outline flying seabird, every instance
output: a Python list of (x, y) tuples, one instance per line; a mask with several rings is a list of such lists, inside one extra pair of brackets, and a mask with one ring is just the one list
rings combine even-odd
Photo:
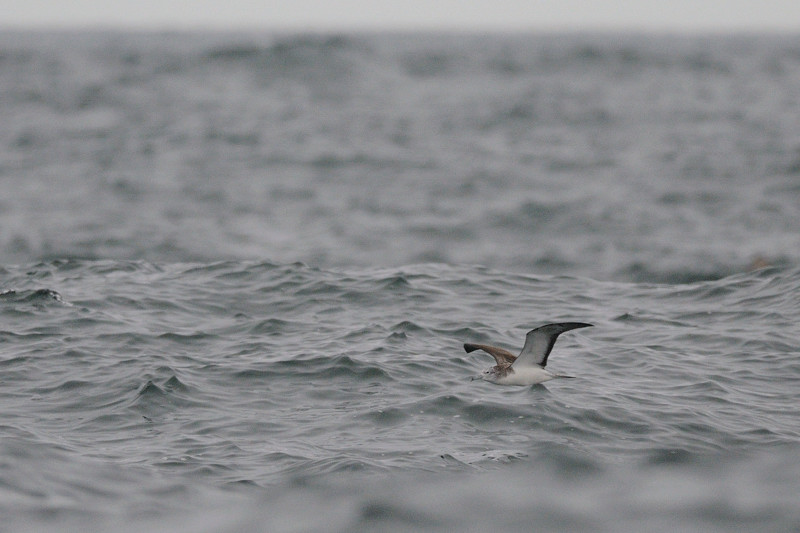
[(559, 335), (570, 330), (593, 326), (592, 324), (577, 322), (566, 322), (545, 325), (532, 330), (527, 333), (524, 345), (518, 357), (504, 349), (490, 345), (465, 343), (464, 350), (469, 353), (480, 349), (493, 356), (496, 361), (497, 365), (486, 370), (472, 379), (482, 379), (500, 385), (516, 385), (525, 386), (541, 383), (556, 378), (570, 378), (574, 377), (545, 370), (548, 357)]

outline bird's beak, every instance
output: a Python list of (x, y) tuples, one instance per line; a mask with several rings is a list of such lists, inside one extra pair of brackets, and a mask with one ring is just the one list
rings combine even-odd
[(477, 376), (472, 376), (470, 379), (470, 381), (473, 381), (482, 379), (482, 375), (475, 375)]

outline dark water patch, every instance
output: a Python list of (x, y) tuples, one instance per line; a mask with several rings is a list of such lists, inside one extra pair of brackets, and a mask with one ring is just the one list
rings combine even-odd
[(153, 380), (149, 380), (137, 391), (136, 398), (157, 398), (166, 397), (166, 392), (152, 381)]
[(689, 450), (680, 448), (669, 448), (665, 449), (655, 449), (651, 451), (647, 460), (647, 463), (651, 465), (684, 465), (691, 464), (696, 458), (696, 454)]
[(298, 289), (294, 291), (294, 296), (304, 296), (320, 298), (338, 294), (343, 291), (343, 287), (336, 283), (325, 280), (317, 279), (303, 283)]
[(386, 427), (391, 427), (396, 426), (407, 420), (409, 415), (405, 409), (389, 407), (389, 408), (379, 409), (360, 415), (363, 418), (379, 426)]
[(442, 527), (445, 522), (436, 518), (434, 514), (422, 512), (418, 509), (410, 507), (406, 508), (388, 501), (376, 500), (363, 504), (359, 510), (359, 521), (358, 526), (369, 529), (378, 527), (382, 528), (431, 528)]
[[(433, 223), (429, 222), (420, 223), (409, 229), (410, 232), (418, 236), (422, 239), (437, 238), (445, 238), (449, 240), (460, 240), (466, 242), (472, 241), (475, 237), (474, 231), (459, 224), (444, 220)], [(432, 257), (428, 262), (434, 262)], [(429, 254), (436, 252), (428, 252)], [(441, 260), (438, 262), (446, 262)]]
[[(219, 141), (235, 146), (249, 146), (251, 147), (258, 146), (261, 141), (260, 136), (255, 132), (239, 132), (229, 131), (207, 130), (206, 133), (206, 139), (209, 143)], [(220, 198), (213, 198), (205, 197), (211, 201), (219, 201)]]
[(43, 306), (53, 302), (57, 302), (61, 304), (67, 304), (59, 293), (52, 289), (43, 288), (31, 290), (17, 290), (11, 289), (0, 292), (0, 301), (12, 303), (22, 303), (31, 304), (35, 306)]
[(207, 342), (216, 338), (216, 335), (204, 332), (198, 332), (183, 334), (173, 332), (169, 332), (158, 335), (159, 340), (160, 339), (166, 340), (180, 344), (194, 344), (200, 342)]
[(494, 225), (500, 228), (523, 228), (529, 231), (538, 232), (542, 231), (559, 220), (565, 210), (565, 206), (556, 204), (547, 204), (542, 202), (528, 201), (509, 212), (505, 211), (491, 215)]
[[(16, 356), (8, 358), (0, 359), (0, 368), (5, 368), (9, 369), (18, 366), (24, 366), (29, 361), (30, 357), (26, 356)], [(0, 338), (2, 338), (3, 332), (0, 332)]]
[(143, 350), (145, 346), (152, 344), (154, 336), (146, 333), (131, 332), (104, 333), (98, 333), (95, 338), (109, 347), (120, 347), (132, 349), (138, 351)]
[(270, 45), (254, 44), (250, 42), (217, 45), (207, 50), (202, 56), (201, 61), (206, 64), (227, 67), (234, 65), (243, 65), (249, 68), (257, 81), (262, 81), (268, 86), (283, 77), (311, 84), (315, 87), (320, 75), (329, 75), (331, 84), (340, 81), (345, 73), (354, 68), (354, 63), (348, 58), (351, 53), (367, 54), (369, 50), (350, 37), (335, 35), (300, 35), (280, 37)]
[(64, 393), (68, 393), (74, 391), (78, 391), (90, 388), (97, 387), (94, 383), (84, 380), (71, 379), (58, 384), (46, 387), (38, 387), (30, 390), (32, 393), (46, 395)]
[[(34, 327), (33, 329), (23, 333), (7, 331), (0, 332), (0, 339), (4, 338), (8, 341), (16, 341), (20, 344), (25, 344), (48, 340), (56, 342), (63, 338), (63, 333), (53, 328), (41, 327)], [(15, 313), (11, 316), (26, 318), (33, 315), (23, 314), (17, 314)]]
[(436, 389), (436, 385), (440, 379), (445, 378), (441, 383), (447, 385), (451, 383), (450, 376), (445, 377), (442, 373), (442, 365), (447, 360), (432, 360), (424, 355), (419, 356), (414, 355), (405, 357), (398, 356), (392, 357), (387, 365), (392, 367), (393, 375), (394, 379), (402, 380), (403, 386), (413, 390), (417, 390), (421, 389), (429, 392)]
[[(360, 326), (353, 330), (345, 332), (341, 337), (341, 339), (347, 342), (351, 342), (364, 341), (368, 339), (382, 338), (386, 334), (386, 329), (384, 326), (377, 324), (370, 324), (365, 326)], [(391, 337), (394, 334), (390, 334)]]
[(626, 312), (620, 315), (611, 318), (611, 320), (637, 325), (661, 327), (665, 326), (682, 327), (690, 327), (691, 322), (676, 320), (672, 318), (653, 316), (648, 313), (650, 312), (635, 311), (631, 312)]
[(672, 206), (678, 206), (689, 203), (697, 203), (707, 208), (712, 208), (726, 203), (727, 198), (720, 193), (705, 191), (683, 192), (685, 191), (671, 191), (662, 196), (659, 201)]
[(193, 277), (206, 277), (210, 279), (227, 280), (255, 279), (260, 276), (277, 272), (286, 273), (285, 266), (275, 264), (267, 261), (259, 262), (218, 261), (211, 263), (193, 264), (180, 270), (179, 275), (181, 277), (188, 276)]
[(278, 377), (281, 373), (268, 369), (248, 369), (239, 371), (233, 373), (233, 376), (236, 381), (245, 382), (252, 381), (259, 382), (266, 381), (272, 378)]
[(409, 412), (430, 413), (439, 415), (448, 416), (461, 413), (463, 409), (470, 407), (470, 404), (458, 395), (452, 394), (439, 394), (415, 401), (407, 407)]
[(403, 331), (395, 331), (390, 334), (386, 339), (387, 341), (397, 343), (402, 343), (408, 339), (408, 335)]
[(597, 478), (606, 471), (606, 465), (595, 457), (561, 445), (547, 445), (538, 449), (534, 461), (548, 466), (546, 467), (556, 473), (559, 477), (571, 480), (581, 480), (586, 481), (592, 478)]
[(307, 357), (270, 362), (267, 368), (250, 369), (239, 371), (234, 374), (237, 378), (253, 380), (279, 378), (295, 380), (300, 379), (314, 379), (349, 378), (357, 381), (368, 380), (383, 380), (390, 379), (389, 374), (382, 368), (374, 364), (363, 362), (346, 355), (335, 355), (337, 356), (313, 357)]
[(431, 333), (443, 339), (447, 339), (448, 347), (452, 346), (453, 349), (460, 353), (465, 342), (482, 342), (487, 341), (496, 342), (496, 340), (485, 334), (482, 334), (476, 329), (459, 325), (452, 325), (443, 320), (442, 327), (436, 328), (428, 328)]
[(415, 78), (427, 78), (443, 76), (451, 73), (454, 66), (450, 56), (432, 51), (426, 51), (410, 54), (403, 59), (403, 66), (406, 73)]
[(679, 396), (683, 396), (688, 395), (695, 398), (702, 398), (706, 400), (712, 400), (724, 396), (728, 391), (722, 384), (707, 378), (701, 377), (689, 382), (685, 382), (671, 385), (668, 390)]
[(571, 415), (570, 422), (588, 432), (595, 432), (606, 435), (610, 438), (619, 439), (625, 436), (645, 435), (653, 433), (653, 420), (648, 420), (641, 416), (635, 416), (630, 412), (619, 408), (608, 407), (601, 409), (584, 408)]
[(395, 275), (384, 279), (379, 282), (379, 286), (382, 290), (399, 291), (411, 288), (411, 284), (405, 276), (401, 275)]
[(696, 53), (684, 57), (681, 63), (683, 67), (693, 71), (709, 74), (730, 74), (730, 67), (726, 62), (715, 58), (709, 54), (703, 53)]
[(502, 405), (485, 403), (465, 405), (459, 410), (467, 420), (482, 426), (490, 425), (500, 425), (505, 426), (510, 420), (528, 416), (530, 415), (530, 410)]
[(376, 365), (362, 362), (351, 358), (347, 356), (334, 357), (334, 362), (332, 366), (322, 371), (322, 377), (343, 377), (352, 378), (360, 380), (386, 380), (390, 379), (390, 375), (382, 368)]
[(308, 34), (302, 35), (287, 36), (275, 42), (271, 48), (272, 52), (287, 54), (299, 51), (313, 51), (317, 52), (340, 51), (357, 46), (358, 41), (346, 35), (341, 34), (319, 35)]
[(131, 405), (148, 417), (161, 415), (179, 409), (202, 407), (206, 404), (197, 398), (192, 388), (187, 386), (174, 375), (158, 384), (151, 379), (139, 388)]
[(641, 263), (635, 262), (624, 268), (623, 272), (626, 277), (640, 283), (650, 283), (683, 285), (701, 282), (718, 280), (726, 277), (736, 272), (733, 268), (725, 268), (712, 266), (706, 270), (682, 270), (666, 271), (653, 269)]
[[(353, 153), (349, 152), (345, 154), (333, 153), (327, 153), (315, 156), (307, 163), (317, 169), (322, 170), (330, 170), (345, 169), (355, 167), (363, 167), (377, 171), (382, 171), (388, 168), (405, 169), (412, 165), (407, 159), (384, 158), (368, 153), (359, 152)], [(350, 207), (353, 211), (364, 210), (378, 214), (385, 214), (389, 209), (384, 206), (377, 206), (371, 203), (355, 202)], [(408, 213), (406, 209), (396, 208), (393, 211), (400, 215)]]
[(165, 391), (178, 391), (185, 392), (190, 389), (174, 375), (168, 379), (164, 382), (163, 386)]
[(260, 488), (260, 485), (254, 481), (249, 479), (237, 479), (239, 480), (229, 481), (226, 482), (226, 487), (232, 487), (236, 489), (240, 488), (244, 489), (249, 493), (249, 489)]
[(264, 52), (264, 48), (251, 44), (230, 44), (232, 45), (220, 46), (208, 51), (204, 55), (205, 59), (213, 61), (222, 61), (226, 62), (242, 60), (250, 60), (256, 57), (260, 54)]
[(303, 328), (303, 325), (296, 322), (273, 317), (268, 319), (262, 320), (251, 327), (248, 332), (253, 335), (266, 336), (279, 336), (283, 334)]
[(392, 333), (401, 333), (406, 335), (413, 334), (422, 333), (427, 331), (425, 328), (413, 322), (408, 320), (403, 321), (398, 323), (391, 326)]
[(282, 472), (283, 475), (290, 476), (296, 480), (312, 479), (316, 476), (332, 476), (338, 474), (369, 473), (371, 472), (376, 473), (384, 470), (383, 468), (362, 460), (344, 457), (342, 458), (331, 458), (306, 461), (296, 466), (289, 467)]
[[(105, 435), (109, 428), (114, 428), (119, 431), (127, 431), (135, 428), (137, 429), (141, 427), (141, 419), (132, 418), (128, 412), (116, 412), (114, 413), (105, 413), (93, 416), (84, 417), (77, 426), (76, 429), (83, 432), (87, 435), (96, 432)], [(121, 406), (127, 402), (125, 398), (120, 398), (116, 401), (112, 402), (107, 402), (105, 405), (93, 406), (98, 409), (114, 409), (118, 406)]]

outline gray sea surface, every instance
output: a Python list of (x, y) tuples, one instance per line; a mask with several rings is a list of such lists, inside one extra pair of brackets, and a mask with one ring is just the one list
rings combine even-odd
[[(0, 531), (286, 531), (799, 531), (800, 522), (800, 35), (541, 35), (26, 32), (4, 30), (0, 40)], [(547, 367), (577, 377), (529, 387), (503, 387), (470, 379), (494, 362), (483, 352), (464, 353), (463, 342), (482, 342), (519, 350), (528, 329), (557, 320), (595, 324), (560, 336)]]

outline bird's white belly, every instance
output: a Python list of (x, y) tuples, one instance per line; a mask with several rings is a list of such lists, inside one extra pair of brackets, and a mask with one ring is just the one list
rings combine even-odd
[(540, 367), (526, 367), (518, 369), (514, 369), (494, 382), (501, 385), (514, 385), (523, 386), (537, 384), (553, 379), (555, 375)]

